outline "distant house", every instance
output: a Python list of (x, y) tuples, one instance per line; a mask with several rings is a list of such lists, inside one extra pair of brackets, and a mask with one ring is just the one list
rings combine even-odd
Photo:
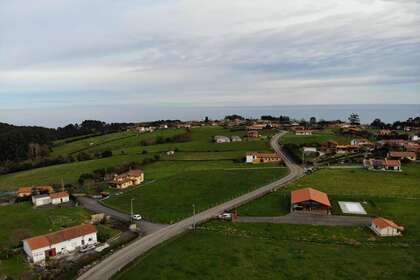
[(418, 135), (414, 135), (412, 136), (411, 136), (410, 140), (413, 141), (420, 141), (420, 137)]
[(219, 144), (226, 143), (230, 143), (231, 141), (229, 137), (225, 136), (224, 136), (216, 135), (218, 136), (214, 136), (214, 141)]
[(298, 211), (307, 211), (312, 212), (329, 214), (330, 212), (331, 205), (327, 194), (312, 188), (305, 188), (297, 190), (291, 192), (291, 212)]
[(318, 152), (316, 147), (303, 147), (303, 151), (305, 154), (309, 153), (307, 154), (312, 153), (316, 153)]
[(365, 159), (363, 162), (364, 167), (369, 170), (384, 171), (401, 171), (401, 162), (398, 160), (392, 160), (384, 159), (386, 160), (378, 159)]
[(68, 202), (70, 201), (69, 193), (67, 192), (56, 192), (58, 193), (54, 193), (50, 194), (51, 203), (54, 205), (55, 205)]
[(26, 186), (18, 188), (18, 189), (16, 192), (16, 196), (19, 197), (29, 197), (33, 195), (46, 194), (53, 193), (54, 191), (53, 187), (51, 186), (45, 185), (42, 185), (38, 186), (26, 187)]
[(378, 141), (378, 144), (381, 146), (385, 146), (385, 145), (393, 147), (403, 147), (406, 143), (407, 145), (407, 141), (402, 139), (390, 139), (388, 140), (384, 140)]
[(377, 133), (378, 136), (387, 136), (391, 134), (392, 132), (391, 130), (385, 129), (381, 129), (383, 130), (379, 130)]
[(36, 207), (51, 204), (56, 205), (68, 202), (70, 201), (69, 194), (68, 192), (56, 192), (58, 193), (44, 194), (36, 195), (32, 196), (32, 202)]
[(420, 144), (405, 144), (404, 147), (405, 150), (408, 151), (413, 152), (420, 153)]
[(37, 263), (45, 261), (47, 257), (52, 257), (74, 251), (78, 248), (88, 245), (95, 244), (97, 243), (97, 231), (94, 225), (88, 224), (84, 224), (75, 226), (43, 235), (37, 236), (23, 240), (23, 248), (28, 257), (32, 262)]
[(42, 194), (40, 195), (36, 195), (32, 196), (32, 202), (36, 207), (41, 206), (47, 205), (51, 203), (51, 199), (49, 195), (50, 194)]
[(325, 153), (335, 153), (337, 149), (338, 143), (336, 141), (332, 140), (327, 140), (329, 141), (325, 141), (320, 144), (321, 145), (320, 150)]
[(246, 154), (246, 163), (251, 163), (255, 164), (260, 163), (274, 162), (278, 162), (282, 161), (282, 158), (276, 153), (264, 153), (254, 152), (250, 152)]
[(166, 153), (169, 157), (170, 156), (175, 154), (175, 151), (173, 150), (169, 150), (171, 151), (167, 151)]
[(142, 170), (138, 169), (134, 169), (119, 175), (115, 175), (113, 179), (110, 182), (111, 185), (119, 189), (124, 189), (133, 186), (141, 184), (144, 180), (144, 173)]
[(258, 131), (252, 130), (247, 132), (247, 137), (250, 138), (258, 138), (259, 136), (259, 135)]
[(404, 227), (401, 226), (396, 224), (391, 220), (380, 217), (373, 219), (370, 227), (377, 235), (382, 236), (398, 236), (402, 235), (402, 231), (404, 231)]
[(19, 197), (28, 197), (32, 196), (32, 187), (20, 187), (16, 192), (16, 196)]
[(300, 136), (307, 136), (312, 135), (312, 130), (295, 130), (295, 135)]
[(356, 151), (358, 150), (358, 147), (351, 145), (337, 145), (336, 148), (336, 153), (339, 154), (343, 154)]
[(254, 124), (246, 127), (248, 128), (246, 129), (251, 130), (261, 130), (267, 127), (267, 125), (265, 124)]
[(389, 158), (401, 160), (406, 159), (413, 161), (416, 161), (416, 153), (414, 152), (406, 152), (392, 151), (388, 153), (387, 157)]
[(238, 136), (231, 136), (231, 142), (240, 142), (243, 140)]
[(350, 144), (353, 146), (360, 147), (373, 147), (374, 145), (374, 143), (373, 143), (367, 139), (355, 139), (351, 140)]

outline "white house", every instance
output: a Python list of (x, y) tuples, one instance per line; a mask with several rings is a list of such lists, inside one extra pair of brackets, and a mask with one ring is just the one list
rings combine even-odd
[(56, 192), (58, 193), (54, 193), (50, 194), (51, 203), (54, 205), (55, 205), (68, 202), (70, 201), (69, 194), (68, 192)]
[(316, 153), (318, 152), (316, 147), (303, 147), (303, 150), (305, 154), (308, 153)]
[(36, 206), (41, 206), (46, 205), (51, 203), (51, 199), (49, 194), (40, 194), (42, 195), (38, 195), (32, 196), (32, 203)]
[(223, 143), (227, 143), (231, 142), (230, 138), (226, 136), (222, 136), (218, 135), (219, 136), (214, 136), (214, 141), (219, 144)]
[(411, 137), (411, 141), (419, 141), (420, 139), (420, 137), (418, 135), (414, 135), (412, 136)]
[(295, 133), (295, 135), (302, 136), (307, 136), (312, 135), (312, 131), (310, 130), (296, 130)]
[(23, 248), (28, 257), (32, 262), (37, 263), (45, 261), (46, 257), (52, 257), (74, 251), (78, 248), (88, 245), (97, 244), (97, 231), (95, 226), (90, 224), (83, 224), (81, 225), (71, 227), (61, 230), (23, 240)]
[(32, 196), (32, 202), (36, 207), (50, 204), (57, 205), (63, 203), (69, 202), (70, 201), (69, 194), (68, 192), (56, 192), (58, 193), (44, 194)]
[(401, 235), (403, 230), (405, 228), (396, 224), (391, 220), (390, 220), (380, 217), (377, 218), (373, 219), (370, 227), (377, 235), (382, 236), (399, 236)]
[(231, 136), (231, 142), (240, 142), (243, 140), (238, 136)]

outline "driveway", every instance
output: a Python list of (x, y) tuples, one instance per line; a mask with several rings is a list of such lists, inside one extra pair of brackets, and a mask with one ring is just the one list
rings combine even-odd
[[(130, 222), (130, 215), (125, 213), (120, 212), (111, 208), (109, 208), (101, 204), (98, 200), (88, 197), (78, 197), (78, 200), (84, 208), (96, 213), (104, 213), (109, 216), (117, 220), (124, 222)], [(142, 234), (147, 235), (157, 231), (167, 226), (168, 225), (149, 222), (149, 221), (142, 220), (140, 221), (136, 221), (136, 224), (138, 224)]]
[(325, 215), (304, 213), (306, 214), (292, 214), (294, 213), (283, 216), (269, 217), (257, 217), (241, 216), (237, 218), (236, 222), (249, 223), (262, 223), (285, 224), (297, 224), (316, 225), (339, 226), (367, 226), (371, 225), (372, 217), (347, 216)]

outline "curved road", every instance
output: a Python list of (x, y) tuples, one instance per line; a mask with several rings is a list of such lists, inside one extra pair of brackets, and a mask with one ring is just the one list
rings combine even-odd
[(189, 230), (194, 222), (198, 224), (203, 223), (211, 219), (224, 212), (231, 210), (256, 199), (270, 192), (286, 185), (304, 174), (304, 170), (299, 165), (295, 164), (281, 148), (278, 143), (280, 138), (287, 133), (282, 132), (272, 137), (270, 144), (273, 149), (282, 157), (289, 170), (288, 175), (274, 182), (257, 189), (251, 192), (219, 205), (197, 214), (193, 217), (187, 218), (179, 222), (162, 228), (136, 241), (117, 251), (90, 269), (79, 277), (78, 280), (102, 280), (109, 279), (115, 274), (121, 270), (132, 261), (155, 246), (180, 234)]

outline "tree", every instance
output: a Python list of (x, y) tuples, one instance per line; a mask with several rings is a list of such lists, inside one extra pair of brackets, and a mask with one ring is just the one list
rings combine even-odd
[(382, 122), (379, 118), (376, 118), (371, 124), (370, 126), (375, 128), (379, 128), (383, 129), (382, 128), (386, 127), (386, 124)]
[(360, 123), (360, 118), (358, 114), (354, 113), (350, 114), (350, 115), (348, 119), (351, 124), (355, 125), (359, 125)]
[(316, 124), (317, 120), (316, 121), (316, 117), (311, 117), (310, 120), (310, 124)]

